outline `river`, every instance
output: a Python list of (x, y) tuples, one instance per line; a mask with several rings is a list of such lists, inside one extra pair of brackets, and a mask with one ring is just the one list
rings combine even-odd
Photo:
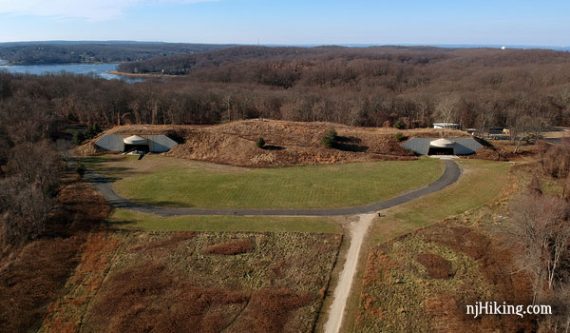
[(140, 78), (135, 78), (113, 74), (112, 72), (116, 70), (118, 65), (116, 64), (105, 63), (95, 64), (59, 64), (37, 65), (10, 65), (6, 62), (0, 59), (0, 71), (6, 71), (10, 73), (14, 73), (38, 75), (69, 73), (81, 75), (93, 75), (104, 79), (111, 80), (116, 79), (125, 81), (131, 83), (141, 82), (144, 80)]

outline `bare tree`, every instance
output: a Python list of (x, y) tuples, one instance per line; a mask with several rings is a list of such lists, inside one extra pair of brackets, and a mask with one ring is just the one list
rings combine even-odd
[(442, 122), (453, 123), (457, 121), (458, 113), (457, 107), (460, 101), (460, 97), (456, 95), (449, 95), (441, 98), (437, 104), (435, 110), (434, 117), (438, 120), (436, 121)]
[(44, 142), (34, 144), (30, 143), (20, 144), (13, 148), (8, 166), (7, 177), (0, 179), (0, 219), (2, 223), (0, 227), (0, 235), (3, 245), (14, 244), (35, 238), (44, 232), (48, 215), (55, 203), (55, 196), (62, 167), (60, 157), (50, 144)]
[(567, 252), (570, 238), (570, 224), (568, 220), (568, 205), (566, 201), (553, 195), (524, 195), (514, 201), (511, 206), (512, 222), (505, 225), (506, 231), (515, 245), (522, 247), (522, 251), (519, 256), (519, 264), (521, 268), (529, 273), (533, 282), (533, 303), (537, 300), (543, 290), (545, 281), (549, 292), (554, 289), (559, 268), (562, 260)]

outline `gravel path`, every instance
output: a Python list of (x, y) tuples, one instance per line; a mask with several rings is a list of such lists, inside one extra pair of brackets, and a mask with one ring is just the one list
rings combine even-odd
[(456, 182), (460, 176), (461, 172), (457, 164), (451, 160), (445, 160), (446, 167), (444, 173), (438, 180), (431, 184), (422, 188), (412, 191), (391, 199), (362, 206), (345, 208), (317, 209), (220, 209), (180, 208), (154, 206), (147, 204), (140, 204), (119, 196), (112, 188), (112, 181), (102, 175), (90, 172), (85, 176), (112, 205), (119, 208), (124, 208), (141, 212), (154, 214), (162, 216), (205, 215), (219, 215), (226, 216), (230, 215), (241, 216), (343, 216), (364, 214), (374, 212), (396, 206), (415, 199), (430, 193), (436, 192)]
[(334, 292), (333, 301), (329, 309), (328, 316), (324, 331), (326, 333), (335, 333), (340, 332), (345, 310), (350, 293), (357, 271), (357, 267), (363, 242), (368, 230), (377, 214), (364, 214), (359, 216), (358, 220), (350, 224), (349, 229), (351, 237), (349, 249), (347, 251), (345, 263)]
[(378, 211), (393, 207), (441, 190), (457, 181), (461, 175), (461, 171), (457, 163), (452, 160), (445, 160), (445, 170), (442, 176), (432, 184), (388, 200), (357, 207), (328, 209), (209, 209), (187, 208), (175, 208), (161, 207), (144, 204), (139, 204), (119, 196), (112, 188), (112, 182), (104, 176), (94, 173), (88, 173), (86, 177), (114, 207), (127, 209), (164, 216), (203, 215), (269, 216), (339, 216), (358, 215), (359, 219), (348, 226), (351, 238), (344, 265), (334, 292), (333, 299), (325, 326), (325, 333), (339, 333), (342, 325), (347, 303), (357, 271), (357, 267), (361, 249), (368, 230)]

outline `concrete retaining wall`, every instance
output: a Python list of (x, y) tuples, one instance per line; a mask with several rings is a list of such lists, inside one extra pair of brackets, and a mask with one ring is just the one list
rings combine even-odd
[[(110, 134), (112, 135), (105, 135), (98, 139), (95, 143), (97, 147), (103, 150), (111, 152), (123, 152), (125, 149), (124, 138), (129, 136), (127, 135)], [(177, 143), (165, 135), (138, 135), (148, 140), (147, 141), (149, 146), (149, 151), (155, 153), (161, 153), (166, 152), (172, 149)]]

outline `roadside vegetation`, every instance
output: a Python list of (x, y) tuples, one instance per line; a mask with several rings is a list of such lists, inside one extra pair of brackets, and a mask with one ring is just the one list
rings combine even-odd
[[(511, 274), (512, 256), (496, 241), (496, 237), (477, 227), (477, 221), (487, 217), (492, 207), (496, 207), (515, 191), (510, 163), (473, 160), (460, 160), (463, 175), (457, 183), (442, 191), (387, 211), (373, 224), (369, 241), (371, 247), (363, 261), (363, 275), (357, 286), (357, 295), (351, 300), (350, 308), (355, 314), (346, 325), (356, 331), (424, 332), (437, 331), (455, 331), (462, 330), (475, 331), (486, 327), (505, 331), (528, 330), (532, 327), (532, 319), (518, 320), (507, 318), (483, 317), (483, 321), (476, 321), (465, 315), (465, 304), (473, 304), (478, 300), (495, 299), (524, 304), (530, 303), (528, 281), (523, 273)], [(504, 274), (509, 274), (510, 278), (497, 282)]]
[(457, 183), (441, 191), (384, 212), (385, 216), (381, 217), (374, 225), (371, 236), (375, 242), (382, 242), (441, 221), (446, 218), (461, 214), (467, 211), (474, 210), (492, 202), (504, 192), (509, 190), (512, 185), (509, 171), (512, 165), (507, 162), (498, 162), (475, 160), (460, 160), (459, 163), (462, 169), (462, 176)]
[(250, 217), (228, 216), (187, 216), (165, 217), (128, 210), (122, 209), (116, 209), (110, 219), (111, 227), (115, 228), (131, 230), (139, 230), (152, 232), (165, 231), (227, 232), (285, 232), (308, 233), (342, 233), (342, 229), (339, 222), (332, 218), (306, 217)]

